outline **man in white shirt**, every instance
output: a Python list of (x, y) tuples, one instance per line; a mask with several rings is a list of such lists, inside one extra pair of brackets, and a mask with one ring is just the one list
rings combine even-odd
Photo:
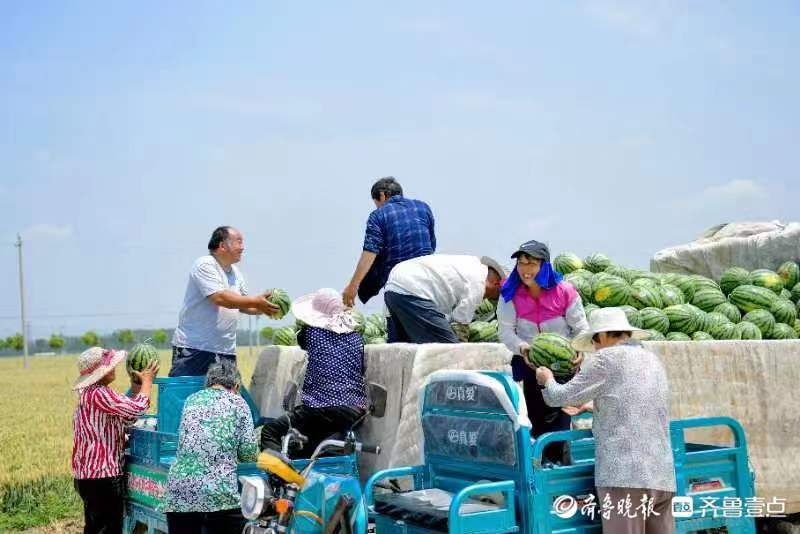
[(388, 342), (435, 343), (459, 343), (459, 338), (451, 325), (466, 325), (472, 321), (475, 311), (484, 298), (497, 299), (505, 270), (491, 258), (460, 255), (428, 255), (401, 262), (392, 269), (384, 289), (384, 299), (390, 315), (388, 322)]
[(269, 292), (248, 297), (244, 277), (234, 264), (239, 262), (244, 251), (243, 236), (237, 229), (227, 226), (223, 226), (214, 230), (208, 245), (209, 254), (195, 261), (191, 269), (178, 325), (173, 334), (173, 358), (169, 376), (198, 376), (206, 374), (210, 365), (221, 358), (236, 360), (236, 332), (240, 312), (252, 315), (264, 314), (271, 315), (278, 311), (278, 307), (268, 302)]

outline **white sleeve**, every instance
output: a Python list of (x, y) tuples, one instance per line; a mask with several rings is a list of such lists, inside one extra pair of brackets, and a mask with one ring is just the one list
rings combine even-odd
[(213, 294), (228, 289), (227, 283), (221, 277), (221, 269), (209, 262), (205, 261), (199, 261), (194, 265), (190, 274), (190, 280), (196, 285), (198, 289), (205, 298)]
[(589, 326), (581, 298), (577, 297), (574, 301), (566, 310), (565, 318), (571, 334), (571, 338), (589, 330)]
[(501, 295), (498, 301), (497, 312), (499, 340), (515, 355), (521, 355), (521, 350), (530, 346), (517, 335), (517, 319), (515, 307), (512, 301), (506, 302)]

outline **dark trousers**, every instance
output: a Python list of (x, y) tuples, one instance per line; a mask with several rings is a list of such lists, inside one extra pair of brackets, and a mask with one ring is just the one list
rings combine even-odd
[(223, 358), (228, 359), (236, 363), (236, 355), (209, 352), (195, 349), (173, 346), (172, 351), (172, 364), (168, 376), (170, 377), (185, 376), (206, 376), (209, 366)]
[(125, 490), (126, 490), (125, 480), (123, 476), (92, 479), (75, 479), (74, 485), (84, 504), (84, 534), (118, 534), (122, 532)]
[[(522, 356), (515, 354), (512, 358), (512, 374), (515, 381), (523, 381), (523, 390), (532, 427), (531, 434), (534, 439), (545, 433), (571, 429), (571, 417), (562, 411), (560, 407), (550, 407), (543, 401), (543, 387), (537, 383), (535, 373), (525, 362)], [(545, 447), (543, 458), (543, 462), (560, 463), (564, 465), (570, 463), (569, 448), (567, 442), (554, 442)], [(559, 377), (555, 380), (561, 384), (570, 379)]]
[(384, 293), (384, 299), (391, 316), (387, 319), (387, 342), (392, 343), (400, 342), (419, 343), (458, 343), (459, 339), (452, 329), (447, 319), (436, 307), (432, 301), (417, 297), (388, 291)]
[(213, 512), (170, 512), (166, 513), (169, 534), (241, 534), (246, 521), (238, 508)]
[(292, 409), (289, 413), (268, 422), (262, 427), (261, 438), (261, 449), (271, 449), (275, 451), (281, 451), (282, 439), (289, 429), (289, 423), (308, 439), (308, 443), (298, 451), (289, 451), (290, 458), (309, 458), (319, 444), (325, 439), (338, 432), (347, 432), (358, 419), (364, 415), (366, 410), (344, 406), (317, 408), (300, 405)]

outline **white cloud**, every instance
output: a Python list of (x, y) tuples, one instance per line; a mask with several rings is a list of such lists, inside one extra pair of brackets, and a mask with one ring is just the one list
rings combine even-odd
[(638, 37), (655, 37), (662, 34), (671, 29), (674, 21), (683, 10), (680, 3), (668, 0), (591, 0), (584, 3), (584, 9), (588, 15), (614, 28)]
[(73, 228), (69, 225), (56, 225), (43, 223), (31, 226), (22, 232), (22, 236), (26, 239), (31, 239), (33, 240), (45, 238), (61, 239), (65, 239), (73, 235)]
[(741, 202), (766, 199), (768, 195), (766, 189), (756, 182), (752, 180), (733, 180), (722, 185), (707, 187), (701, 194), (703, 201), (717, 203)]

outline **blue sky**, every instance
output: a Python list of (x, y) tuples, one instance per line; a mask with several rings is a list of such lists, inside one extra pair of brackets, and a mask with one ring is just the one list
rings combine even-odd
[(17, 267), (13, 238), (20, 231), (26, 240), (27, 290), (33, 335), (175, 325), (190, 263), (203, 252), (212, 228), (227, 223), (244, 231), (247, 250), (241, 266), (252, 288), (286, 287), (294, 296), (326, 285), (341, 289), (349, 278), (360, 249), (364, 222), (372, 206), (368, 189), (377, 176), (396, 175), (410, 196), (429, 201), (438, 219), (439, 252), (489, 254), (505, 259), (520, 241), (536, 237), (549, 242), (553, 251), (605, 252), (620, 263), (644, 268), (655, 251), (696, 238), (706, 227), (731, 220), (796, 220), (800, 137), (800, 6), (795, 2), (599, 1), (589, 2), (445, 2), (230, 2), (4, 2), (0, 7), (0, 285), (0, 336), (18, 331)]

